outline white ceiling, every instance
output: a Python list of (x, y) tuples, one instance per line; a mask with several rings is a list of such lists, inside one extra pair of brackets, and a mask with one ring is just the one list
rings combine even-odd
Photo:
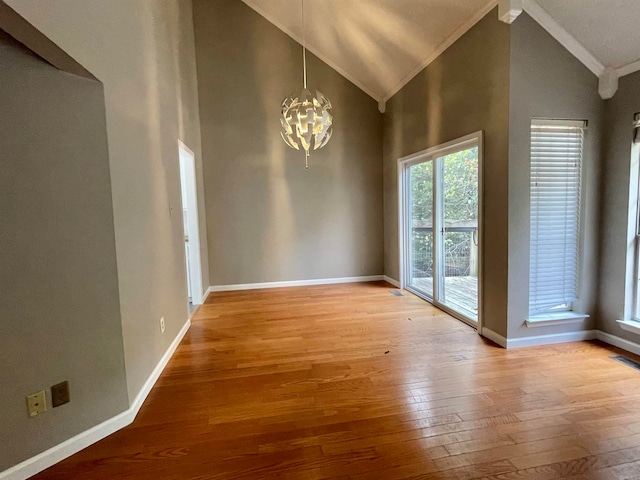
[[(452, 43), (452, 35), (459, 31), (458, 37), (495, 5), (496, 0), (304, 0), (307, 48), (370, 95), (377, 100), (387, 100), (428, 63)], [(300, 0), (242, 0), (248, 5), (300, 43), (302, 39)], [(312, 72), (309, 72), (309, 83), (313, 85)]]
[[(448, 47), (497, 4), (499, 0), (305, 0), (306, 45), (308, 49), (375, 99), (383, 103)], [(613, 67), (619, 76), (640, 69), (640, 0), (522, 0), (525, 9), (597, 75), (601, 75), (605, 67)], [(301, 0), (242, 0), (248, 5), (295, 40), (302, 43), (301, 13)], [(309, 72), (309, 83), (313, 87), (313, 72)]]
[(603, 66), (608, 67), (619, 68), (640, 60), (640, 0), (537, 0), (538, 4), (593, 55)]

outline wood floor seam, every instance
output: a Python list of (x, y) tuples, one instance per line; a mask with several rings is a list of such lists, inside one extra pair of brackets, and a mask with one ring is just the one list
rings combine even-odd
[(211, 293), (192, 318), (192, 325), (132, 424), (32, 478), (37, 480), (80, 479), (202, 480), (285, 479), (422, 480), (621, 479), (640, 477), (640, 373), (608, 358), (620, 350), (594, 341), (505, 350), (478, 335), (475, 330), (405, 290), (402, 297), (390, 295), (386, 281)]

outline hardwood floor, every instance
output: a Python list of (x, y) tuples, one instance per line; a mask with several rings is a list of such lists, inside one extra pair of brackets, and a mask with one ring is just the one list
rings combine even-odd
[(191, 328), (132, 425), (34, 477), (38, 479), (387, 479), (605, 479), (640, 478), (640, 372), (608, 357), (619, 352), (602, 344), (585, 342), (506, 351), (481, 338), (474, 330), (412, 295), (392, 296), (390, 284), (373, 283), (216, 293), (197, 311)]

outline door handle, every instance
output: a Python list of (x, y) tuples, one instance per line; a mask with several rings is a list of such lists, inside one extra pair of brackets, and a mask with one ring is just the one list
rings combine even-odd
[(477, 228), (473, 230), (472, 235), (472, 240), (475, 246), (477, 247), (478, 245), (478, 230)]

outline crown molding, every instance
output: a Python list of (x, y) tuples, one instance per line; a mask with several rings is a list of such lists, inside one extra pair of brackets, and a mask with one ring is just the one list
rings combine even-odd
[(606, 67), (604, 72), (599, 78), (599, 84), (598, 91), (602, 99), (606, 100), (612, 98), (618, 90), (619, 82), (619, 76), (616, 70), (610, 67)]
[[(377, 95), (358, 80), (318, 51), (307, 39), (305, 49), (310, 52), (345, 78), (378, 102), (384, 99)], [(283, 24), (256, 4), (253, 0), (242, 0), (245, 4), (295, 41), (301, 45), (303, 44), (302, 38), (293, 32)]]
[[(435, 60), (495, 7), (498, 6), (498, 16), (501, 21), (510, 24), (524, 11), (530, 16), (595, 75), (599, 78), (599, 92), (603, 99), (611, 98), (618, 89), (618, 79), (623, 76), (640, 71), (640, 60), (631, 63), (618, 68), (606, 67), (571, 34), (565, 29), (545, 10), (534, 0), (491, 0), (472, 17), (460, 25), (454, 32), (441, 42), (433, 53), (417, 64), (384, 96), (377, 95), (356, 78), (327, 58), (312, 44), (307, 41), (307, 50), (378, 102), (379, 112), (384, 113), (387, 101), (397, 93), (417, 75)], [(302, 39), (262, 8), (253, 0), (241, 0), (249, 7), (286, 34), (298, 43), (302, 45)]]
[(393, 89), (386, 95), (382, 98), (382, 102), (386, 102), (396, 94), (418, 74), (436, 59), (454, 43), (490, 12), (494, 8), (498, 5), (498, 0), (490, 0), (487, 4), (472, 17), (463, 23), (448, 37), (441, 42), (433, 53), (409, 71)]
[(628, 64), (618, 68), (616, 70), (618, 77), (626, 76), (627, 75), (640, 71), (640, 60), (636, 61)]
[(509, 24), (513, 23), (523, 11), (522, 0), (499, 0), (499, 8), (498, 15), (500, 20), (505, 23)]
[(600, 78), (605, 72), (605, 66), (598, 61), (595, 56), (582, 45), (579, 41), (560, 25), (534, 0), (522, 0), (522, 4), (525, 11), (553, 37), (560, 43), (593, 73)]
[[(306, 49), (374, 99), (379, 103), (379, 110), (383, 110), (387, 101), (400, 90), (419, 73), (438, 57), (457, 40), (469, 30), (489, 12), (498, 5), (498, 0), (489, 0), (487, 4), (471, 18), (462, 24), (449, 36), (440, 43), (434, 52), (413, 68), (400, 80), (393, 89), (383, 96), (377, 95), (356, 78), (352, 76), (321, 53), (312, 43), (306, 42)], [(302, 44), (302, 38), (293, 32), (273, 16), (269, 14), (252, 0), (242, 0), (245, 4), (290, 37), (299, 44)]]

